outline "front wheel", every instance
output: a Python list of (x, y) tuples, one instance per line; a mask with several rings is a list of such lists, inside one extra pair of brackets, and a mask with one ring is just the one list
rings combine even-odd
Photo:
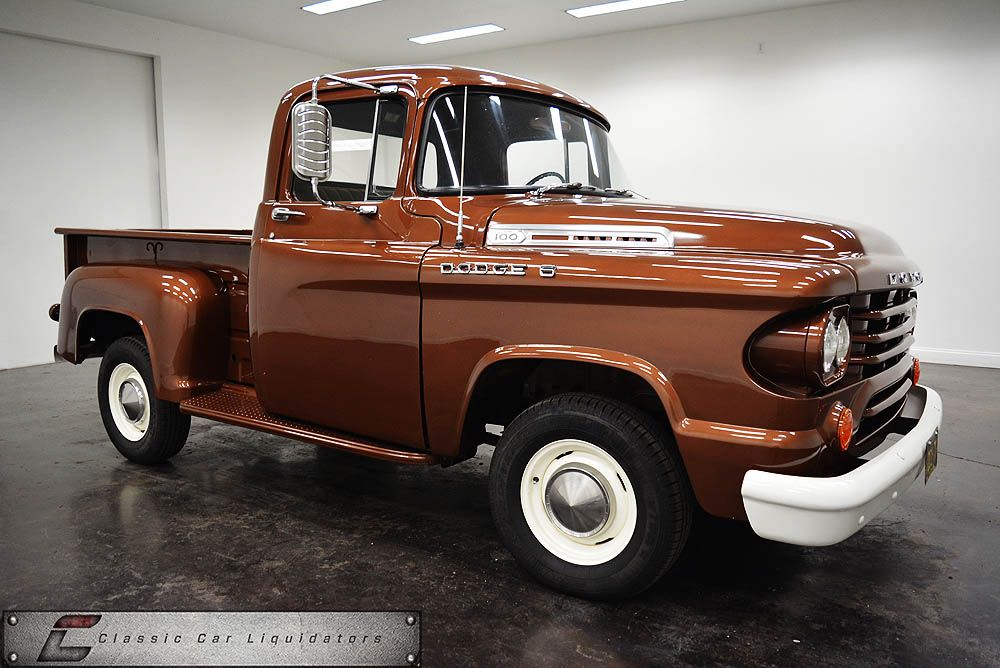
[(180, 412), (178, 404), (156, 399), (151, 364), (147, 346), (138, 338), (126, 337), (117, 340), (109, 346), (103, 357), (98, 376), (98, 400), (103, 423), (110, 438), (118, 451), (130, 460), (144, 464), (162, 464), (181, 450), (189, 433), (190, 416)]
[(683, 468), (666, 432), (646, 415), (626, 405), (594, 395), (564, 394), (544, 400), (521, 413), (506, 429), (494, 453), (490, 473), (490, 504), (499, 532), (519, 563), (543, 583), (561, 591), (588, 598), (618, 598), (633, 595), (655, 583), (677, 560), (689, 535), (693, 512), (692, 496)]

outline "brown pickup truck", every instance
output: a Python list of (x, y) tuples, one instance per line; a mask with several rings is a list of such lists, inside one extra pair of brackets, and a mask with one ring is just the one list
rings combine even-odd
[(894, 242), (876, 230), (779, 215), (654, 203), (627, 189), (609, 142), (607, 118), (574, 96), (528, 80), (475, 69), (430, 66), (376, 68), (319, 77), (293, 87), (281, 98), (274, 121), (262, 197), (252, 231), (56, 230), (65, 236), (66, 287), (49, 314), (60, 323), (57, 356), (74, 363), (101, 356), (98, 400), (109, 438), (125, 457), (145, 464), (160, 464), (182, 449), (193, 415), (404, 464), (451, 464), (473, 456), (481, 443), (495, 444), (488, 489), (498, 530), (519, 562), (540, 580), (567, 593), (602, 598), (630, 595), (654, 583), (675, 561), (687, 540), (695, 511), (748, 521), (759, 536), (800, 545), (829, 545), (851, 536), (935, 466), (942, 402), (935, 391), (918, 385), (919, 364), (910, 354), (920, 273)]

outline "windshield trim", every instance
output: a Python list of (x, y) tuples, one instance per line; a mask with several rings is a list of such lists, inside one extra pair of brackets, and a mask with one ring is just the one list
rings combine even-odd
[[(605, 189), (598, 187), (591, 189), (574, 189), (562, 187), (557, 187), (546, 191), (544, 195), (548, 196), (550, 194), (576, 196), (592, 196), (610, 198), (629, 198), (633, 197), (624, 189)], [(471, 193), (481, 195), (528, 194), (538, 189), (537, 185), (528, 186), (522, 185), (505, 185), (471, 186), (467, 185), (463, 188), (466, 194)], [(441, 188), (424, 188), (422, 194), (443, 196), (457, 194), (459, 188), (449, 187)]]
[[(455, 187), (433, 188), (426, 188), (421, 185), (427, 144), (434, 107), (442, 97), (468, 88), (470, 94), (483, 93), (504, 97), (525, 99), (535, 102), (540, 102), (569, 112), (595, 123), (606, 131), (610, 133), (610, 124), (600, 116), (584, 108), (567, 101), (547, 95), (512, 89), (500, 89), (489, 86), (452, 86), (438, 91), (427, 100), (421, 123), (420, 135), (417, 147), (417, 154), (412, 172), (412, 185), (416, 193), (423, 196), (457, 195), (459, 189)], [(538, 186), (484, 186), (474, 187), (466, 185), (463, 190), (477, 194), (509, 194), (521, 192), (528, 193)]]

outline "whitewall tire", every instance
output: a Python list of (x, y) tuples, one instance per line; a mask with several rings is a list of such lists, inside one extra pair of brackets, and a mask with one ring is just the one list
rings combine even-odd
[(155, 387), (149, 353), (144, 342), (138, 338), (126, 337), (114, 341), (105, 352), (98, 375), (98, 398), (102, 419), (109, 437), (119, 452), (132, 461), (145, 464), (162, 464), (182, 449), (189, 432), (190, 416), (180, 412), (178, 404), (161, 400), (155, 396)]
[(687, 540), (693, 516), (693, 496), (670, 433), (649, 416), (628, 405), (595, 395), (573, 393), (554, 396), (526, 409), (506, 427), (494, 453), (490, 471), (490, 502), (497, 528), (518, 563), (545, 584), (562, 591), (587, 598), (610, 599), (634, 595), (656, 582), (677, 560)]

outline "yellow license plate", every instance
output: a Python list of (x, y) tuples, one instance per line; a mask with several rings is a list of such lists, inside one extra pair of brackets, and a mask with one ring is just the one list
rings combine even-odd
[(936, 429), (934, 433), (925, 446), (924, 459), (924, 479), (925, 485), (936, 467), (938, 459), (938, 453), (939, 433)]

